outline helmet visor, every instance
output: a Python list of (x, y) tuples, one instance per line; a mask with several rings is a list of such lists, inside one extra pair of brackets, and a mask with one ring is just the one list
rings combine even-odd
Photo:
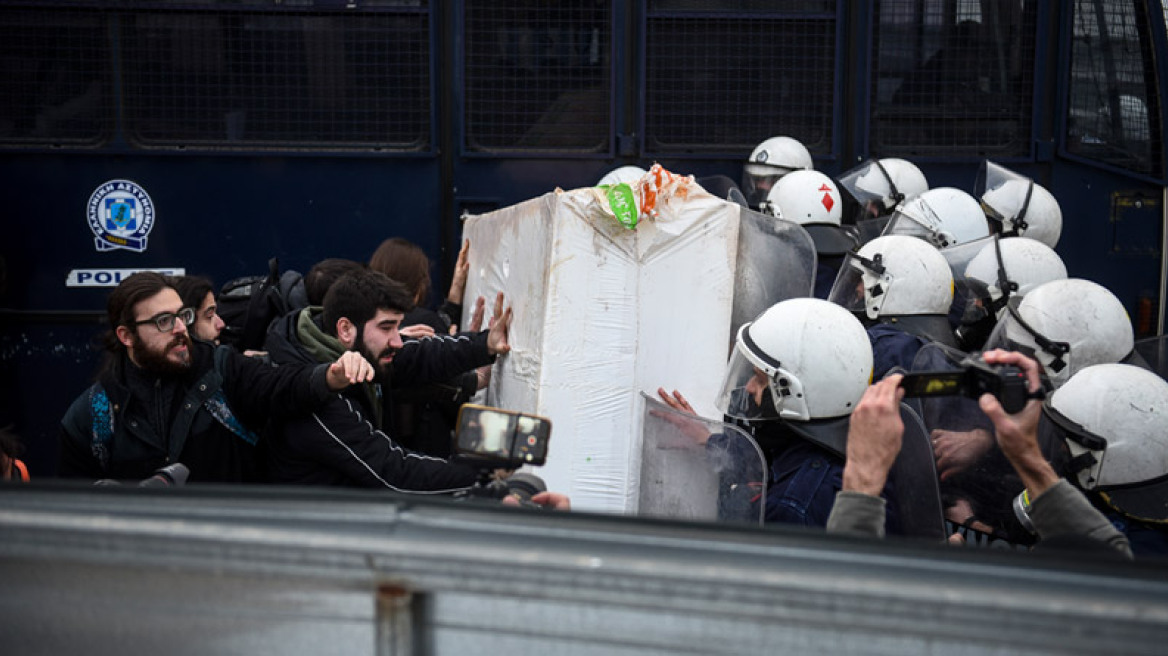
[(990, 223), (1002, 234), (1008, 236), (1020, 235), (1025, 227), (1025, 217), (1033, 189), (1033, 180), (986, 159), (982, 164), (975, 182), (974, 195), (979, 199), (982, 209)]
[(989, 236), (945, 248), (940, 251), (945, 257), (955, 279), (963, 277), (971, 261), (986, 247), (992, 245), (994, 237)]
[(807, 224), (803, 227), (813, 240), (817, 254), (825, 256), (836, 256), (843, 255), (857, 248), (858, 240), (852, 227), (843, 227), (831, 224)]
[(940, 249), (947, 248), (954, 240), (942, 233), (940, 220), (924, 202), (914, 201), (910, 207), (903, 204), (895, 210), (882, 235), (903, 235), (915, 237), (925, 240)]
[(755, 365), (743, 352), (743, 348), (740, 344), (734, 348), (726, 370), (721, 390), (716, 400), (716, 406), (724, 415), (741, 420), (756, 420), (779, 419), (769, 390), (769, 382), (770, 376), (767, 371)]
[(1107, 440), (1091, 432), (1058, 412), (1048, 398), (1043, 405), (1043, 414), (1039, 426), (1039, 445), (1058, 444), (1065, 445), (1066, 458), (1055, 471), (1062, 475), (1076, 479), (1079, 487), (1085, 490), (1093, 490), (1100, 486), (1101, 472), (1107, 445)]
[(951, 268), (955, 285), (954, 303), (962, 303), (963, 315), (962, 324), (970, 325), (991, 316), (996, 317), (1004, 308), (1005, 300), (999, 285), (1002, 270), (999, 264), (993, 272), (996, 277), (991, 279), (970, 274), (969, 263), (987, 246), (992, 246), (996, 237), (991, 236), (941, 250)]
[(862, 204), (873, 201), (879, 204), (884, 210), (888, 210), (895, 206), (904, 197), (898, 192), (894, 192), (892, 182), (886, 171), (874, 160), (869, 160), (850, 170), (837, 179), (839, 184), (851, 194), (856, 200)]
[(861, 208), (860, 211), (861, 216), (858, 216), (855, 223), (856, 234), (860, 247), (880, 236), (885, 230), (891, 218), (891, 215), (886, 215), (872, 214), (868, 208)]
[(741, 191), (750, 208), (758, 208), (762, 202), (766, 200), (768, 194), (777, 180), (791, 171), (793, 169), (771, 165), (751, 162), (744, 165), (743, 181)]
[(828, 300), (858, 315), (874, 319), (878, 317), (891, 281), (884, 268), (881, 257), (878, 253), (872, 260), (855, 253), (849, 253), (845, 258), (829, 295)]
[(975, 278), (963, 278), (955, 281), (954, 303), (960, 303), (962, 307), (961, 320), (962, 325), (972, 325), (983, 321), (993, 316), (994, 302), (993, 295), (989, 287), (983, 282)]

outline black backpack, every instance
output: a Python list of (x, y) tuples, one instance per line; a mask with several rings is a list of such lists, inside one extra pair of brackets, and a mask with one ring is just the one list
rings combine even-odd
[(267, 331), (272, 322), (289, 312), (307, 307), (308, 303), (302, 275), (294, 271), (279, 272), (278, 259), (272, 258), (269, 262), (269, 271), (267, 275), (247, 276), (234, 279), (224, 284), (218, 296), (218, 314), (226, 324), (220, 336), (221, 343), (232, 346), (240, 351), (262, 349)]

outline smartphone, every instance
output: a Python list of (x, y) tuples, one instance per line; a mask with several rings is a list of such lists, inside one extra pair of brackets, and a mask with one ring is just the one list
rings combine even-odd
[(460, 408), (454, 444), (453, 453), (459, 460), (478, 462), (505, 468), (514, 468), (524, 465), (538, 466), (545, 464), (551, 429), (551, 421), (545, 417), (493, 407), (474, 404), (465, 404)]

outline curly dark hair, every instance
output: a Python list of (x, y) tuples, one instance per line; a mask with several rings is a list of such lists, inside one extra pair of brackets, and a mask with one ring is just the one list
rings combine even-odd
[(374, 317), (380, 309), (405, 313), (414, 308), (412, 296), (404, 285), (391, 279), (380, 272), (364, 269), (344, 275), (332, 285), (323, 300), (323, 313), (322, 318), (326, 333), (336, 335), (336, 322), (343, 317), (360, 327)]

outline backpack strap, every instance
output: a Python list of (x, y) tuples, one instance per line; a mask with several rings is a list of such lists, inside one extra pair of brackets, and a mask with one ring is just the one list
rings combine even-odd
[[(234, 414), (229, 406), (224, 392), (221, 385), (214, 393), (203, 402), (203, 406), (220, 424), (252, 446), (256, 445), (259, 439), (258, 435), (246, 427)], [(230, 347), (219, 346), (214, 353), (214, 367), (221, 380), (227, 378), (224, 374), (227, 360), (231, 355)]]
[(110, 458), (109, 448), (113, 438), (114, 428), (114, 418), (111, 408), (109, 398), (104, 389), (96, 385), (89, 394), (89, 402), (91, 417), (91, 451), (93, 455), (103, 469), (107, 468)]
[(204, 408), (222, 425), (249, 444), (255, 446), (258, 442), (259, 438), (257, 434), (250, 430), (232, 413), (222, 389), (219, 389), (204, 402)]

